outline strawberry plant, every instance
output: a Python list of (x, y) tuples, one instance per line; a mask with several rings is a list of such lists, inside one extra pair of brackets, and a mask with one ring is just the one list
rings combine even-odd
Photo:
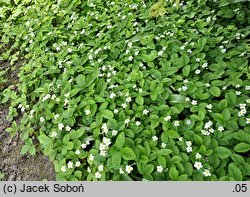
[[(250, 105), (249, 32), (249, 2), (224, 3), (226, 1), (192, 0), (168, 3), (152, 14), (152, 9), (157, 7), (157, 1), (122, 0), (118, 1), (89, 0), (85, 1), (75, 0), (46, 1), (20, 0), (0, 2), (0, 17), (1, 49), (10, 43), (10, 47), (1, 54), (1, 60), (9, 60), (13, 65), (21, 59), (25, 62), (20, 69), (18, 91), (10, 87), (1, 91), (1, 103), (9, 103), (9, 112), (8, 119), (13, 125), (6, 130), (14, 135), (18, 130), (25, 144), (21, 152), (34, 155), (39, 149), (54, 162), (57, 180), (137, 180), (165, 180), (184, 181), (193, 180), (216, 181), (249, 180), (250, 172), (250, 118), (249, 109)], [(34, 143), (33, 138), (38, 139), (39, 144)], [(21, 116), (19, 123), (14, 120)]]

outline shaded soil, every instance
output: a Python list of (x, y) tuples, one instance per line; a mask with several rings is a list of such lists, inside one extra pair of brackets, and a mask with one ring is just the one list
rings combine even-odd
[[(53, 164), (49, 161), (47, 157), (43, 156), (42, 153), (39, 153), (35, 156), (25, 155), (21, 155), (20, 151), (23, 145), (24, 144), (20, 138), (20, 132), (12, 139), (9, 134), (5, 132), (5, 129), (11, 125), (6, 119), (8, 112), (8, 105), (4, 105), (0, 102), (0, 173), (4, 174), (4, 180), (9, 181), (32, 181), (51, 180), (55, 180), (55, 174)], [(6, 72), (7, 77), (8, 81), (4, 84), (2, 84), (4, 87), (13, 86), (15, 90), (15, 85), (18, 80), (17, 74), (18, 70), (22, 63), (23, 62), (17, 62), (14, 66), (15, 68)], [(4, 61), (0, 62), (0, 70), (8, 68), (10, 62)]]

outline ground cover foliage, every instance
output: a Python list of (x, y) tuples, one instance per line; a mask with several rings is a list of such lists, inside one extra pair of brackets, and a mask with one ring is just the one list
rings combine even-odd
[[(3, 88), (0, 95), (1, 103), (10, 103), (8, 120), (13, 124), (6, 131), (14, 135), (19, 131), (25, 143), (21, 151), (23, 155), (27, 153), (34, 155), (39, 148), (54, 162), (57, 180), (202, 180), (249, 180), (250, 172), (250, 118), (249, 109), (250, 105), (249, 56), (249, 26), (250, 18), (248, 1), (225, 0), (217, 1), (178, 1), (174, 2), (129, 0), (109, 1), (97, 0), (93, 1), (67, 0), (52, 1), (48, 0), (0, 0), (1, 60), (8, 60), (12, 64), (21, 59), (26, 62), (20, 67), (18, 88), (9, 87)], [(0, 84), (6, 81), (7, 76), (1, 71)], [(20, 123), (15, 121), (16, 117), (21, 118)], [(38, 138), (39, 144), (34, 143)]]

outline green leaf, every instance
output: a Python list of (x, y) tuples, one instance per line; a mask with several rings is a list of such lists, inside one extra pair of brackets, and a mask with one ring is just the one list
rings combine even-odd
[(112, 119), (114, 116), (112, 111), (105, 109), (107, 110), (103, 110), (101, 113), (102, 117), (106, 118), (107, 119)]
[(157, 154), (160, 155), (168, 155), (172, 153), (172, 150), (168, 149), (162, 149), (158, 151)]
[(170, 161), (170, 162), (174, 164), (175, 163), (180, 163), (181, 159), (182, 161), (181, 157), (177, 156), (173, 156)]
[(175, 104), (181, 104), (188, 103), (186, 101), (186, 97), (182, 95), (175, 94), (171, 94), (169, 97), (169, 99), (168, 99), (170, 104), (174, 105)]
[(75, 171), (74, 174), (75, 177), (79, 179), (77, 180), (81, 180), (82, 176), (82, 172), (80, 171)]
[(237, 181), (242, 181), (242, 179), (243, 179), (241, 170), (233, 163), (230, 163), (228, 167), (228, 171), (230, 176), (232, 177)]
[(74, 148), (74, 144), (72, 142), (68, 142), (66, 147), (68, 151), (69, 150), (72, 150)]
[(169, 176), (171, 180), (177, 180), (179, 175), (179, 173), (177, 169), (175, 168), (177, 167), (171, 167), (169, 171)]
[(30, 147), (29, 145), (25, 145), (21, 148), (21, 152), (19, 152), (23, 155), (27, 153), (29, 151)]
[(151, 123), (151, 127), (155, 128), (156, 127), (159, 125), (160, 121), (159, 120), (159, 116), (158, 115), (154, 115), (154, 114), (149, 117), (151, 118), (149, 118)]
[(143, 170), (144, 174), (151, 174), (154, 170), (154, 165), (150, 164), (149, 164), (145, 166), (144, 166)]
[(250, 144), (244, 143), (240, 143), (238, 144), (234, 147), (234, 151), (241, 153), (248, 152), (250, 149)]
[(78, 86), (80, 87), (84, 87), (85, 85), (85, 76), (83, 75), (78, 75), (75, 80)]
[(236, 103), (237, 97), (235, 93), (231, 91), (227, 93), (226, 92), (225, 97), (229, 106), (234, 106)]
[(112, 159), (112, 164), (114, 169), (116, 170), (120, 168), (121, 162), (121, 153), (119, 152), (117, 152), (113, 154)]
[(221, 92), (220, 88), (216, 87), (211, 87), (210, 90), (210, 92), (213, 96), (218, 97), (220, 96)]
[(156, 91), (152, 91), (151, 93), (150, 91), (150, 97), (153, 101), (157, 99), (157, 92)]
[(52, 141), (49, 137), (44, 134), (43, 134), (39, 136), (38, 139), (39, 141), (44, 147), (52, 143)]
[(121, 153), (122, 158), (125, 160), (133, 160), (137, 157), (136, 156), (134, 152), (131, 148), (125, 147), (126, 148), (122, 148)]
[(140, 104), (138, 105), (143, 105), (144, 101), (144, 98), (141, 96), (137, 96), (136, 99), (136, 103)]
[(190, 65), (186, 65), (182, 70), (184, 76), (188, 76), (190, 72)]
[(122, 148), (125, 142), (125, 136), (124, 132), (121, 132), (118, 136), (115, 142), (114, 146), (119, 149), (123, 149)]
[(225, 158), (231, 157), (229, 156), (233, 153), (228, 149), (224, 147), (220, 146), (218, 147), (216, 147), (214, 152), (216, 156), (217, 156), (222, 159), (227, 159)]
[(179, 138), (180, 137), (179, 133), (174, 130), (170, 130), (166, 131), (168, 136), (173, 139)]
[(158, 164), (162, 166), (164, 168), (166, 168), (166, 160), (164, 156), (158, 156), (157, 160)]

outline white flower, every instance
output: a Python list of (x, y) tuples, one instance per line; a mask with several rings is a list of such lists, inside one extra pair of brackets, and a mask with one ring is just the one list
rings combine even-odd
[(124, 170), (121, 168), (120, 167), (119, 172), (120, 174), (124, 174)]
[(185, 49), (185, 46), (181, 46), (180, 49), (183, 50)]
[(149, 110), (145, 109), (143, 111), (143, 115), (147, 115), (149, 112)]
[(81, 35), (85, 33), (85, 29), (83, 29), (80, 33)]
[(182, 90), (185, 91), (189, 88), (186, 86), (182, 86)]
[(103, 136), (103, 140), (102, 140), (104, 144), (108, 147), (111, 143), (111, 139), (104, 137)]
[(100, 179), (101, 178), (101, 174), (98, 172), (95, 173), (95, 178)]
[(187, 121), (186, 119), (186, 124), (189, 125), (193, 122), (192, 121), (188, 119)]
[(179, 137), (178, 139), (179, 141), (183, 141), (183, 137)]
[(101, 150), (100, 153), (100, 155), (105, 157), (107, 154), (106, 150)]
[(164, 148), (166, 147), (166, 144), (165, 143), (161, 143), (161, 147)]
[(211, 176), (211, 175), (210, 171), (206, 169), (203, 173), (206, 177)]
[(79, 167), (81, 164), (78, 160), (75, 165), (77, 167)]
[(55, 121), (56, 120), (59, 118), (59, 114), (55, 114), (54, 117)]
[(193, 105), (197, 105), (197, 101), (196, 100), (192, 100), (191, 104)]
[(207, 61), (206, 63), (204, 63), (202, 64), (202, 68), (206, 68), (208, 65)]
[(67, 50), (70, 54), (73, 50), (70, 48), (68, 48), (69, 49)]
[(68, 164), (68, 168), (73, 168), (73, 162), (69, 161)]
[(194, 72), (197, 74), (200, 74), (201, 71), (198, 69)]
[(63, 123), (59, 123), (58, 126), (59, 130), (62, 130), (64, 127)]
[(45, 119), (42, 117), (40, 117), (40, 122), (43, 123), (45, 122)]
[(130, 119), (128, 118), (124, 121), (126, 125), (127, 124), (130, 122)]
[(209, 122), (206, 122), (204, 128), (206, 129), (210, 128), (213, 124), (211, 121), (207, 121)]
[(246, 108), (246, 104), (238, 104), (240, 105), (240, 109), (245, 109)]
[(196, 152), (195, 158), (197, 159), (201, 159), (201, 154), (197, 153)]
[(87, 109), (86, 111), (85, 109), (85, 115), (89, 116), (88, 115), (92, 112), (91, 111)]
[(126, 100), (126, 102), (131, 102), (132, 98), (131, 100), (131, 97), (127, 97)]
[(100, 172), (103, 171), (104, 167), (102, 164), (98, 166), (98, 169)]
[(62, 172), (66, 172), (66, 166), (62, 166), (61, 169)]
[(124, 108), (128, 107), (127, 106), (126, 102), (125, 104), (124, 102), (121, 106)]
[(210, 87), (210, 84), (208, 83), (205, 84), (206, 87)]
[(130, 61), (134, 60), (133, 59), (133, 56), (129, 56), (128, 59)]
[(191, 141), (187, 141), (186, 144), (187, 146), (191, 146), (192, 144), (192, 142)]
[(125, 171), (128, 173), (130, 173), (133, 169), (133, 167), (129, 165), (126, 165)]
[(120, 111), (118, 109), (114, 109), (114, 113), (116, 114)]
[(201, 130), (201, 132), (202, 134), (207, 136), (211, 134), (209, 132), (205, 130)]
[(178, 121), (174, 121), (174, 126), (178, 127), (179, 125), (180, 127), (180, 122)]
[(137, 121), (136, 122), (136, 126), (140, 126), (141, 124), (141, 122)]
[(116, 136), (118, 132), (117, 130), (112, 130), (112, 136)]
[(221, 52), (224, 53), (226, 52), (226, 49), (222, 48), (224, 49), (221, 49)]
[(210, 104), (209, 104), (205, 106), (209, 109), (212, 109), (213, 106)]
[(171, 116), (169, 115), (164, 118), (165, 121), (169, 121), (171, 118)]
[(163, 171), (163, 167), (160, 165), (161, 166), (157, 166), (157, 172), (162, 172)]
[(52, 139), (53, 138), (57, 136), (57, 132), (53, 131), (51, 134)]
[(250, 118), (246, 118), (246, 124), (250, 124)]
[(22, 107), (21, 110), (21, 112), (24, 112), (25, 111), (25, 107)]
[(236, 91), (236, 95), (240, 95), (242, 93), (240, 91)]
[(245, 89), (246, 90), (250, 90), (250, 86), (246, 86)]
[(130, 41), (128, 44), (129, 49), (130, 47), (131, 49), (133, 45)]
[(103, 133), (107, 133), (108, 132), (108, 128), (106, 123), (104, 123), (101, 128), (101, 129)]
[(159, 51), (158, 54), (158, 56), (162, 56), (163, 55), (163, 51)]
[(89, 166), (87, 169), (88, 174), (89, 173), (91, 173), (91, 170)]
[(246, 109), (242, 109), (238, 114), (239, 117), (243, 116), (247, 113)]
[(110, 95), (110, 97), (111, 99), (115, 97), (116, 95), (116, 94), (112, 92)]
[(66, 126), (65, 130), (66, 128), (66, 131), (70, 131), (71, 129), (71, 127), (70, 126)]
[(225, 129), (221, 126), (219, 126), (218, 129), (219, 131), (223, 131)]
[(75, 154), (79, 155), (80, 154), (80, 150), (76, 150), (75, 153)]
[(64, 106), (66, 106), (69, 102), (68, 98), (67, 100), (66, 98), (64, 101)]
[(188, 80), (186, 79), (182, 82), (184, 83), (188, 83)]
[(157, 136), (153, 136), (152, 139), (153, 141), (157, 141), (158, 139), (158, 137)]
[(209, 131), (210, 133), (214, 133), (214, 129), (212, 128), (210, 128)]
[(201, 162), (197, 162), (197, 160), (194, 165), (194, 167), (198, 170), (200, 170), (203, 166)]
[(196, 62), (200, 62), (200, 58), (196, 58)]
[(82, 149), (84, 149), (88, 146), (86, 145), (88, 144), (84, 143), (81, 145)]
[(187, 153), (188, 152), (192, 152), (192, 148), (193, 147), (189, 146), (187, 147), (186, 148)]
[(92, 161), (94, 160), (94, 157), (91, 153), (89, 156), (89, 160)]

